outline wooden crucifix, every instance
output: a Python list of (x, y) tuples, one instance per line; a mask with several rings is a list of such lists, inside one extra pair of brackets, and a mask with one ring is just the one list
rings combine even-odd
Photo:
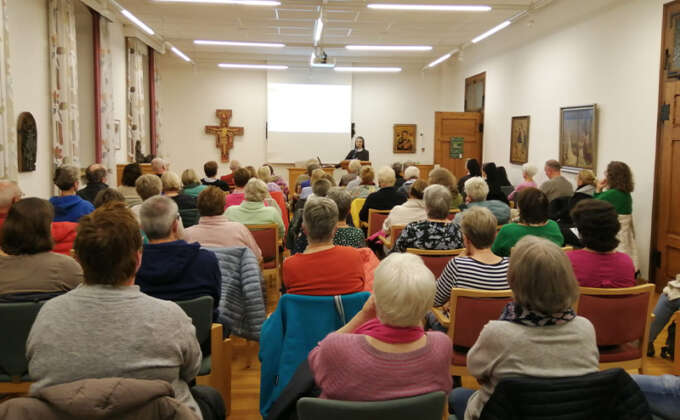
[(234, 136), (242, 136), (244, 133), (244, 127), (230, 127), (229, 123), (232, 116), (232, 110), (218, 109), (216, 115), (220, 121), (220, 126), (205, 126), (205, 130), (206, 134), (211, 134), (216, 136), (216, 147), (221, 150), (221, 162), (229, 162), (229, 150), (233, 148), (234, 140)]

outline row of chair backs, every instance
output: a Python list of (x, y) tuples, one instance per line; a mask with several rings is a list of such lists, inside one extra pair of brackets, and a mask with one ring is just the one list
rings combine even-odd
[(259, 225), (247, 225), (247, 226), (261, 250), (265, 269), (275, 268), (278, 266), (279, 248), (278, 226), (275, 224), (263, 224)]
[(455, 346), (469, 347), (473, 346), (486, 323), (492, 320), (497, 320), (502, 312), (506, 304), (512, 301), (512, 292), (509, 290), (493, 291), (453, 288), (451, 292), (451, 299), (450, 308), (451, 314), (449, 331), (449, 336)]
[(44, 302), (24, 302), (22, 303), (6, 303), (0, 304), (0, 319), (4, 321), (0, 325), (0, 337), (2, 337), (2, 342), (0, 354), (0, 381), (5, 382), (19, 382), (26, 379), (28, 372), (28, 362), (25, 357), (26, 351), (26, 342), (33, 323)]
[(213, 305), (213, 297), (205, 295), (189, 300), (176, 302), (192, 320), (192, 322), (196, 330), (196, 336), (202, 351), (204, 357), (210, 355), (210, 332), (212, 323)]
[(376, 233), (381, 231), (384, 222), (387, 218), (391, 210), (384, 210), (370, 209), (369, 208), (367, 237), (369, 237)]
[(438, 278), (444, 270), (450, 259), (461, 254), (465, 249), (445, 250), (426, 250), (414, 248), (408, 248), (406, 252), (421, 256), (425, 264), (430, 270), (434, 274), (435, 278)]

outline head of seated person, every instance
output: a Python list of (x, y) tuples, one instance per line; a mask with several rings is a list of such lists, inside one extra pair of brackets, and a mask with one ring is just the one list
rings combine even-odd
[(102, 190), (98, 192), (93, 203), (96, 209), (107, 203), (112, 202), (121, 202), (125, 203), (125, 198), (122, 193), (115, 189), (110, 187)]
[(268, 195), (268, 190), (266, 184), (261, 180), (257, 178), (251, 178), (245, 186), (244, 191), (244, 200), (247, 202), (256, 202), (263, 203), (265, 199)]
[(449, 212), (451, 200), (451, 193), (447, 187), (438, 184), (434, 184), (429, 186), (425, 189), (423, 194), (427, 216), (429, 221), (448, 221), (447, 219)]
[(412, 200), (423, 200), (424, 196), (424, 191), (428, 186), (426, 181), (420, 179), (416, 179), (410, 187), (408, 191), (409, 191), (408, 198)]
[(372, 167), (370, 166), (365, 166), (361, 168), (359, 176), (360, 176), (361, 181), (361, 185), (374, 185), (375, 174)]
[(162, 159), (157, 157), (158, 158), (154, 158), (151, 162), (151, 166), (152, 172), (158, 176), (160, 176), (167, 170), (168, 166), (166, 162)]
[(489, 209), (482, 207), (473, 207), (462, 212), (461, 229), (466, 250), (466, 254), (470, 256), (475, 254), (476, 252), (488, 250), (489, 252), (497, 233), (497, 219)]
[(396, 182), (396, 175), (394, 169), (390, 167), (385, 166), (380, 168), (378, 172), (378, 183), (381, 188), (386, 188), (393, 187)]
[[(206, 177), (211, 179), (216, 177), (218, 169), (218, 165), (216, 161), (209, 161), (204, 164), (204, 172), (206, 176)], [(232, 172), (239, 168), (238, 162), (232, 160), (230, 163), (230, 168), (232, 168), (233, 166)], [(237, 166), (234, 166), (234, 162), (235, 164)]]
[(140, 165), (137, 163), (131, 163), (124, 167), (121, 181), (123, 186), (135, 187), (135, 183), (138, 178), (142, 175), (142, 171)]
[(404, 179), (409, 180), (415, 180), (419, 178), (420, 176), (420, 171), (418, 167), (414, 166), (409, 166), (405, 169), (404, 174)]
[(161, 180), (157, 175), (149, 174), (139, 176), (135, 182), (135, 187), (138, 194), (142, 199), (142, 200), (146, 200), (151, 197), (162, 194), (163, 186)]
[(181, 183), (185, 189), (195, 187), (200, 185), (200, 181), (196, 173), (193, 169), (187, 169), (182, 172), (181, 179)]
[(226, 193), (220, 188), (211, 186), (202, 191), (198, 196), (197, 201), (197, 208), (201, 217), (209, 217), (222, 216), (224, 212), (224, 208), (226, 199)]
[(360, 160), (356, 159), (351, 159), (348, 165), (348, 169), (347, 169), (349, 173), (357, 174), (358, 175), (360, 170), (362, 166)]
[(350, 193), (346, 189), (339, 187), (331, 187), (328, 192), (326, 196), (330, 199), (334, 201), (338, 210), (338, 223), (344, 223), (346, 221), (351, 209), (351, 205), (352, 199)]
[(447, 169), (442, 167), (433, 169), (428, 176), (428, 185), (442, 185), (448, 189), (452, 197), (451, 204), (459, 198), (459, 193), (457, 187), (457, 180), (453, 173)]
[(60, 191), (62, 196), (75, 194), (78, 189), (79, 183), (79, 170), (76, 166), (70, 165), (62, 165), (55, 170), (53, 181)]
[(305, 204), (303, 212), (303, 229), (307, 237), (309, 245), (307, 250), (312, 250), (325, 247), (332, 247), (338, 219), (338, 208), (334, 201), (325, 197), (311, 197)]
[(234, 173), (234, 183), (237, 189), (241, 190), (244, 188), (251, 178), (251, 176), (248, 170), (244, 168), (238, 168)]
[(169, 171), (165, 171), (161, 177), (162, 186), (163, 190), (163, 194), (167, 196), (177, 196), (182, 188), (182, 184), (179, 177), (176, 173)]
[(540, 190), (536, 188), (525, 188), (517, 194), (517, 205), (519, 209), (519, 216), (520, 224), (527, 225), (544, 225), (548, 222), (549, 212), (549, 201), (546, 195)]
[(54, 214), (53, 206), (48, 201), (37, 198), (26, 198), (15, 203), (10, 209), (7, 218), (0, 231), (0, 249), (7, 255), (32, 255), (51, 251), (54, 245), (51, 233), (51, 225)]
[(613, 251), (618, 247), (619, 243), (617, 236), (621, 226), (615, 209), (613, 205), (607, 202), (600, 200), (582, 200), (571, 210), (571, 216), (574, 223), (580, 234), (582, 243), (587, 249), (600, 253), (608, 253)]
[(4, 220), (13, 204), (20, 200), (23, 194), (17, 183), (13, 181), (0, 180), (0, 228)]
[(305, 166), (307, 175), (311, 177), (313, 172), (316, 170), (321, 168), (321, 167), (316, 159), (312, 159), (308, 160)]
[(151, 244), (177, 241), (179, 237), (177, 232), (178, 228), (178, 205), (170, 198), (158, 195), (145, 200), (140, 209), (140, 220), (141, 228), (148, 238)]
[(312, 191), (315, 197), (326, 197), (329, 191), (333, 185), (327, 180), (327, 179), (323, 178), (316, 181), (312, 184)]
[(106, 179), (107, 172), (105, 167), (101, 164), (96, 163), (87, 167), (85, 171), (85, 178), (87, 181), (87, 185), (92, 185), (104, 183)]
[(467, 203), (475, 202), (479, 202), (486, 201), (489, 191), (488, 185), (485, 180), (481, 177), (471, 177), (466, 181), (464, 185)]

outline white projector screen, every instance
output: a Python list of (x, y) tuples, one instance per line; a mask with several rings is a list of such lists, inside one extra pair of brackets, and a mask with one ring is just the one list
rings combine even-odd
[(323, 163), (335, 163), (341, 161), (351, 148), (351, 112), (352, 90), (351, 83), (281, 83), (270, 81), (267, 85), (267, 161), (278, 163), (291, 163), (319, 156)]

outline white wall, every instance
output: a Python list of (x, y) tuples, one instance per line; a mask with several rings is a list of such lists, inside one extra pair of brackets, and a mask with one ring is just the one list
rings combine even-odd
[(88, 7), (77, 0), (74, 5), (76, 14), (76, 39), (78, 67), (78, 95), (80, 139), (80, 161), (82, 167), (86, 167), (95, 161), (95, 115), (94, 76), (93, 21), (92, 15)]
[[(509, 145), (511, 116), (531, 115), (529, 161), (542, 168), (544, 160), (558, 157), (559, 121), (559, 107), (598, 103), (599, 120), (597, 172), (600, 177), (610, 160), (622, 160), (630, 165), (635, 176), (634, 213), (643, 275), (647, 275), (648, 256), (650, 247), (655, 151), (662, 12), (663, 0), (636, 0), (602, 1), (571, 0), (558, 2), (535, 17), (536, 27), (529, 27), (524, 23), (519, 23), (465, 52), (464, 61), (451, 63), (442, 68), (442, 105), (462, 112), (464, 95), (464, 78), (486, 70), (486, 94), (484, 148), (484, 161), (493, 161), (508, 168), (511, 179), (515, 184), (521, 180), (521, 166), (509, 165)], [(559, 20), (558, 16), (582, 8), (593, 7), (593, 3), (608, 4), (588, 17), (535, 38), (535, 32), (544, 32), (546, 24)], [(546, 176), (541, 172), (536, 181), (543, 182)]]

